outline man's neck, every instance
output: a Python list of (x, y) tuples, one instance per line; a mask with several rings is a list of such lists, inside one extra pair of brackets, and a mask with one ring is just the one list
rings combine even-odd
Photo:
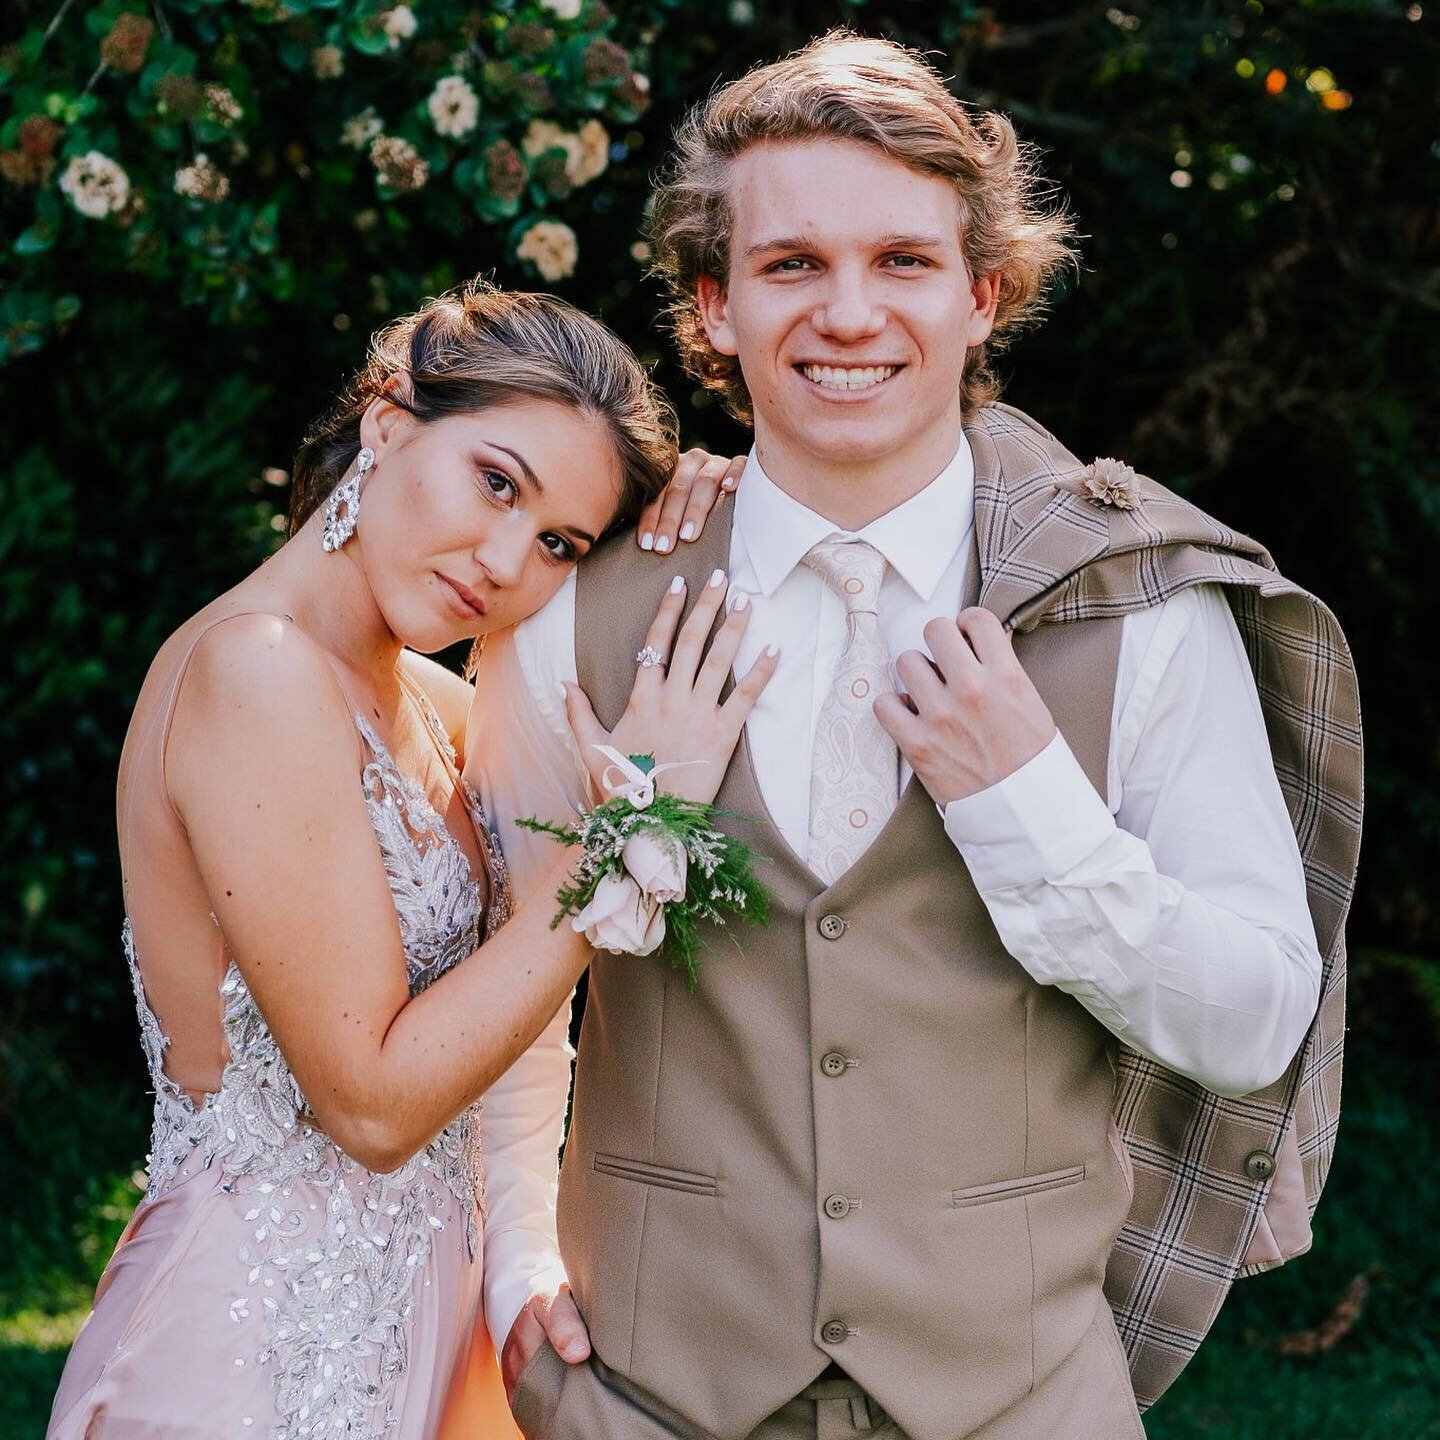
[(958, 424), (940, 433), (923, 436), (894, 453), (857, 462), (844, 462), (815, 456), (766, 434), (763, 426), (757, 425), (756, 456), (766, 476), (790, 497), (848, 532), (856, 532), (924, 490), (953, 460), (963, 439)]

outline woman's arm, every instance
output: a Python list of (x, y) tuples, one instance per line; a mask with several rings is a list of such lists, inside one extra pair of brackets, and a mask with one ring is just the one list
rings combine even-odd
[[(553, 1018), (588, 961), (588, 946), (568, 925), (551, 928), (552, 897), (573, 868), (574, 854), (562, 853), (537, 893), (485, 946), (412, 999), (390, 887), (360, 790), (353, 718), (324, 657), (302, 633), (271, 616), (242, 617), (202, 638), (179, 696), (168, 751), (169, 788), (229, 947), (316, 1117), (340, 1147), (371, 1170), (388, 1171), (403, 1163), (490, 1086)], [(722, 772), (754, 699), (773, 670), (774, 659), (762, 660), (722, 705), (718, 696), (749, 612), (739, 609), (721, 628), (702, 662), (703, 640), (723, 600), (724, 587), (710, 586), (680, 633), (667, 678), (645, 670), (621, 730), (647, 744), (684, 735), (690, 758), (704, 763), (675, 773), (686, 794)], [(568, 715), (587, 745), (608, 741), (578, 687), (570, 687)], [(685, 599), (681, 590), (663, 600), (650, 641), (668, 654)]]
[[(551, 931), (545, 904), (523, 905), (497, 938), (412, 1000), (390, 886), (360, 789), (353, 718), (325, 660), (303, 633), (268, 617), (242, 618), (202, 639), (178, 700), (168, 753), (169, 786), (230, 950), (321, 1125), (344, 1151), (377, 1172), (399, 1166), (477, 1097), (532, 1041), (572, 988), (588, 959), (584, 941), (565, 926)], [(569, 866), (560, 858), (552, 875), (558, 886)]]

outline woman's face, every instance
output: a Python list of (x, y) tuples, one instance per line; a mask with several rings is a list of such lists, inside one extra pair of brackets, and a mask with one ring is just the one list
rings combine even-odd
[(388, 628), (406, 645), (426, 653), (513, 625), (540, 609), (615, 517), (622, 489), (622, 471), (607, 423), (556, 402), (529, 400), (423, 424), (383, 399), (372, 404), (361, 421), (361, 442), (375, 450), (375, 465), (362, 487), (359, 520), (352, 542)]

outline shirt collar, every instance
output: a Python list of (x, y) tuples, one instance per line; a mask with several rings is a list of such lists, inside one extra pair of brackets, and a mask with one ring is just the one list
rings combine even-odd
[(930, 599), (949, 565), (968, 538), (974, 515), (974, 463), (968, 441), (962, 433), (956, 455), (925, 488), (857, 532), (846, 532), (781, 489), (765, 473), (752, 447), (737, 491), (733, 523), (742, 538), (761, 594), (770, 596), (816, 544), (832, 536), (861, 539), (873, 545), (920, 599)]

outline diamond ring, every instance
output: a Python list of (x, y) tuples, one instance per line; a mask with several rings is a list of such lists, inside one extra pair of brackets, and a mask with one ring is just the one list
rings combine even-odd
[(636, 654), (636, 663), (642, 668), (648, 668), (663, 665), (664, 661), (661, 653), (653, 646), (647, 645)]

